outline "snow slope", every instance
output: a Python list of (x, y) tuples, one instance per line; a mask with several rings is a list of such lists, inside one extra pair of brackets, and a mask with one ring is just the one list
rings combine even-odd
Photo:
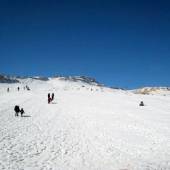
[[(44, 81), (29, 79), (22, 80), (20, 84), (0, 84), (0, 170), (94, 170), (170, 170), (170, 96), (134, 94), (130, 92), (121, 90), (117, 90), (75, 82), (62, 81), (56, 78), (48, 81)], [(13, 109), (16, 104), (20, 105), (26, 112), (24, 117), (14, 117), (14, 113)], [(55, 101), (51, 104), (47, 104), (47, 93), (55, 92)], [(31, 91), (22, 90), (24, 85), (28, 85), (31, 89)], [(142, 99), (146, 105), (145, 107), (137, 106)], [(16, 89), (19, 85), (21, 89), (18, 93)], [(6, 92), (7, 87), (10, 87), (10, 93)]]

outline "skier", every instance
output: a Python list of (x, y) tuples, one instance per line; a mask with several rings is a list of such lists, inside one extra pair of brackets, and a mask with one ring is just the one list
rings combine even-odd
[(18, 89), (17, 87), (18, 91), (20, 90), (19, 86)]
[(9, 88), (7, 88), (7, 92), (9, 92)]
[(18, 105), (17, 104), (14, 108), (15, 114), (15, 116), (18, 116), (18, 114), (20, 111), (20, 109)]

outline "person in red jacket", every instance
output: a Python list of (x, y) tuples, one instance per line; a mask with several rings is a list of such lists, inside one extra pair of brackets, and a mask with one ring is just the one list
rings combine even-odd
[(48, 92), (48, 105), (51, 101), (50, 92), (49, 94)]
[(52, 97), (51, 99), (53, 102), (54, 98), (54, 93), (52, 93)]

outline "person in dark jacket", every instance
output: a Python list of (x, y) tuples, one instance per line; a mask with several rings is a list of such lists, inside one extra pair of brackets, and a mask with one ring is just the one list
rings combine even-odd
[(25, 86), (28, 91), (30, 91), (30, 89), (27, 85)]
[(18, 105), (17, 104), (14, 108), (15, 114), (15, 116), (19, 116), (18, 115), (20, 111), (20, 109)]
[(54, 98), (54, 93), (52, 93), (52, 97), (51, 99), (53, 102)]
[(144, 104), (142, 100), (139, 105), (140, 106), (144, 106)]
[(25, 113), (23, 108), (21, 108), (20, 113), (21, 113), (21, 117), (22, 117), (24, 113)]
[(50, 92), (49, 94), (48, 92), (48, 105), (51, 101)]

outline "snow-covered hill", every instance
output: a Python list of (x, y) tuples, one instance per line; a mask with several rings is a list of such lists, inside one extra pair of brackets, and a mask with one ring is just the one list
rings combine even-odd
[[(88, 83), (83, 81), (61, 80), (61, 77), (51, 78), (47, 81), (42, 80), (37, 77), (35, 78), (16, 78), (21, 83), (0, 83), (0, 169), (9, 170), (170, 170), (170, 95), (147, 95), (135, 94), (129, 91), (109, 88), (92, 83)], [(25, 117), (15, 117), (13, 108), (16, 104), (25, 109)], [(55, 93), (55, 99), (52, 104), (47, 104), (47, 93)], [(145, 107), (139, 107), (139, 101), (144, 101)], [(30, 91), (24, 90), (25, 85), (30, 87)], [(21, 91), (16, 91), (19, 85)], [(9, 92), (6, 91), (9, 87)]]

